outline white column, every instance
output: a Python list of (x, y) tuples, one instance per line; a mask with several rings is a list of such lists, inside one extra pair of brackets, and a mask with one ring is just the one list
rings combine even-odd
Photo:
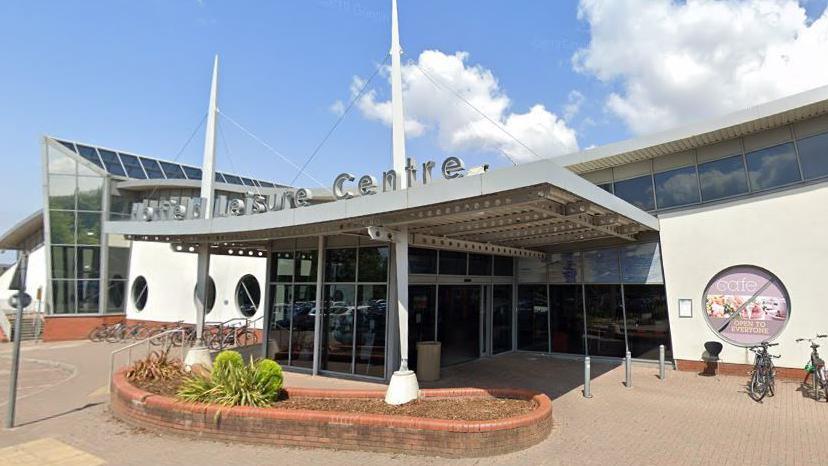
[(208, 112), (207, 117), (203, 158), (201, 187), (200, 196), (203, 200), (202, 211), (202, 218), (207, 219), (212, 217), (213, 213), (215, 172), (215, 157), (216, 129), (218, 89), (218, 72), (219, 58), (216, 54), (214, 61)]
[(316, 290), (316, 312), (314, 318), (314, 339), (313, 356), (312, 375), (318, 375), (321, 363), (320, 359), (321, 355), (322, 328), (324, 305), (323, 298), (324, 296), (323, 292), (325, 267), (325, 242), (326, 238), (319, 235), (318, 240), (317, 267)]
[(202, 339), (208, 300), (209, 289), (208, 282), (209, 282), (210, 256), (210, 247), (208, 243), (203, 243), (198, 246), (197, 266), (196, 303), (196, 325), (197, 345), (202, 342)]
[(401, 364), (400, 369), (401, 372), (409, 370), (408, 363), (409, 350), (408, 345), (408, 311), (407, 307), (408, 303), (408, 234), (407, 227), (402, 227), (394, 244), (395, 252), (396, 294), (398, 316)]
[(392, 0), (392, 41), (390, 50), (391, 60), (392, 114), (392, 146), (393, 168), (397, 174), (397, 182), (400, 189), (407, 189), (407, 179), (405, 171), (406, 159), (404, 117), (402, 90), (401, 65), (401, 58), (402, 50), (400, 45), (397, 8), (397, 0)]

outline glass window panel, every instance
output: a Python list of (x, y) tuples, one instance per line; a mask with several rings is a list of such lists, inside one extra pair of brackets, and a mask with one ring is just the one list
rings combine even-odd
[(132, 178), (141, 179), (147, 179), (146, 175), (137, 156), (129, 155), (130, 154), (119, 153), (121, 160), (126, 171), (128, 176)]
[(77, 280), (77, 289), (78, 313), (99, 313), (100, 280)]
[(441, 250), (439, 254), (439, 274), (452, 275), (466, 275), (467, 271), (467, 254), (462, 252), (450, 251)]
[(301, 282), (316, 282), (317, 278), (317, 272), (318, 254), (316, 250), (312, 250), (308, 251), (296, 251), (296, 260), (294, 281), (298, 283)]
[(408, 257), (409, 255), (409, 273), (414, 274), (437, 274), (437, 250), (431, 249), (413, 248), (409, 248)]
[(828, 176), (828, 133), (824, 133), (816, 136), (802, 139), (797, 141), (797, 147), (804, 177), (807, 180)]
[(75, 244), (75, 212), (63, 211), (53, 211), (49, 213), (49, 219), (50, 237), (52, 244)]
[(78, 144), (77, 146), (78, 152), (83, 158), (97, 166), (103, 168), (102, 164), (95, 149), (91, 147)]
[(243, 183), (239, 177), (234, 175), (224, 174), (224, 177), (227, 183), (239, 185), (243, 185)]
[(164, 175), (157, 161), (141, 157), (139, 159), (149, 179), (165, 179)]
[(295, 264), (294, 257), (292, 252), (276, 252), (271, 255), (271, 273), (270, 282), (289, 283), (293, 282), (294, 264)]
[(663, 285), (626, 285), (624, 289), (624, 293), (627, 321), (627, 330), (630, 349), (633, 358), (659, 360), (659, 345), (665, 345), (665, 356), (667, 360), (672, 360), (671, 343), (665, 290)]
[(468, 275), (488, 276), (492, 276), (492, 256), (479, 254), (469, 254), (469, 268)]
[(180, 165), (168, 162), (160, 161), (160, 164), (168, 180), (169, 179), (185, 179), (186, 177)]
[(413, 285), (409, 287), (408, 304), (408, 316), (409, 330), (408, 334), (409, 350), (409, 368), (416, 371), (417, 361), (416, 343), (422, 341), (433, 341), (437, 338), (435, 334), (436, 328), (436, 317), (435, 313), (436, 305), (436, 286), (432, 285)]
[(587, 251), (583, 253), (584, 266), (584, 280), (588, 283), (620, 283), (620, 279), (618, 259), (618, 249), (600, 249), (602, 250)]
[(95, 279), (100, 278), (100, 247), (81, 246), (77, 248), (76, 252), (77, 256), (77, 278), (88, 279)]
[(517, 311), (518, 329), (518, 349), (523, 350), (548, 352), (549, 323), (548, 319), (549, 311), (546, 285), (519, 285), (518, 290), (518, 304)]
[(113, 313), (121, 313), (125, 312), (126, 296), (126, 280), (109, 280), (107, 298), (108, 299), (106, 312)]
[(578, 285), (551, 285), (549, 289), (550, 297), (550, 323), (552, 352), (578, 354), (584, 354), (584, 325), (582, 288)]
[(51, 246), (52, 278), (57, 279), (70, 279), (75, 278), (75, 246)]
[(198, 168), (186, 166), (182, 166), (183, 169), (188, 179), (193, 180), (202, 180), (202, 170)]
[(659, 243), (649, 243), (626, 246), (621, 249), (621, 259), (622, 275), (624, 283), (663, 283), (662, 268)]
[(237, 285), (236, 292), (236, 303), (241, 314), (245, 317), (252, 317), (256, 314), (261, 301), (261, 289), (258, 280), (252, 275), (249, 274), (242, 277)]
[(639, 177), (614, 183), (614, 195), (639, 208), (645, 210), (655, 210), (655, 202), (653, 192), (652, 178), (649, 174), (645, 176)]
[(115, 152), (103, 149), (99, 149), (99, 152), (107, 171), (113, 175), (122, 176), (126, 176), (126, 173), (121, 165), (116, 153)]
[[(130, 249), (127, 247), (115, 247), (110, 244), (108, 251), (108, 270), (109, 278), (114, 279), (128, 279), (128, 273), (130, 254)], [(110, 239), (114, 236), (110, 235)]]
[(512, 285), (493, 285), (492, 316), (492, 353), (496, 354), (512, 350)]
[(493, 257), (494, 276), (513, 276), (514, 272), (514, 258), (507, 256), (497, 256), (497, 255)]
[(51, 209), (74, 210), (76, 206), (77, 177), (73, 175), (49, 175), (48, 179), (49, 181), (48, 191), (49, 195), (49, 206)]
[(797, 158), (793, 143), (788, 143), (752, 152), (745, 154), (751, 189), (755, 191), (768, 189), (793, 183), (801, 180)]
[(125, 217), (130, 217), (132, 208), (132, 202), (134, 201), (133, 194), (121, 189), (121, 195), (112, 195), (110, 198), (110, 219), (116, 218), (117, 219)]
[(612, 183), (602, 183), (604, 184), (599, 184), (598, 187), (610, 193), (613, 193), (613, 188)]
[(102, 199), (104, 184), (104, 179), (100, 177), (93, 177), (79, 176), (77, 179), (78, 188), (77, 203), (77, 210), (102, 211)]
[(70, 156), (65, 154), (62, 150), (52, 146), (49, 146), (48, 151), (48, 170), (50, 174), (58, 174), (75, 175), (77, 172), (77, 162)]
[(362, 285), (358, 286), (356, 333), (355, 374), (378, 377), (384, 377), (386, 334), (387, 293), (387, 285)]
[(316, 313), (316, 285), (294, 285), (293, 291), (291, 346), (291, 365), (299, 367), (312, 368), (313, 364), (314, 342), (314, 333)]
[(548, 273), (550, 283), (577, 283), (581, 281), (581, 253), (560, 253), (558, 254), (551, 254), (547, 255), (548, 261)]
[(385, 246), (381, 247), (364, 247), (359, 249), (358, 277), (358, 281), (363, 282), (380, 282), (385, 283), (388, 279), (388, 264), (389, 248)]
[(326, 251), (325, 264), (325, 282), (356, 282), (356, 249), (350, 248), (348, 249), (330, 249)]
[(271, 285), (271, 298), (269, 339), (268, 348), (268, 357), (275, 360), (283, 365), (288, 365), (288, 361), (290, 350), (291, 316), (292, 300), (292, 285)]
[(223, 175), (220, 173), (216, 172), (215, 175), (215, 181), (224, 183), (226, 182)]
[(274, 186), (274, 184), (273, 183), (259, 180), (260, 181), (258, 181), (261, 186), (267, 188), (273, 188)]
[(145, 307), (148, 301), (149, 293), (149, 288), (145, 277), (139, 275), (133, 282), (131, 289), (131, 295), (133, 303), (137, 311), (142, 311)]
[(352, 363), (354, 336), (355, 285), (326, 285), (324, 291), (324, 307), (322, 333), (321, 361), (322, 369), (344, 373), (352, 373)]
[(624, 324), (620, 285), (585, 285), (587, 330), (588, 351), (590, 355), (598, 356), (625, 357)]
[(438, 339), (442, 344), (441, 353), (441, 366), (448, 366), (478, 359), (480, 354), (480, 331), (481, 287), (474, 285), (441, 285), (438, 289), (437, 319)]
[(252, 187), (254, 187), (256, 186), (252, 179), (246, 178), (241, 178), (244, 185)]
[(53, 312), (56, 314), (71, 314), (76, 313), (76, 307), (75, 298), (77, 289), (76, 288), (76, 280), (52, 280), (52, 298), (54, 307)]
[(700, 164), (698, 168), (702, 195), (702, 200), (707, 201), (735, 196), (741, 194), (748, 193), (747, 179), (743, 162), (741, 155), (736, 155), (730, 157), (706, 163)]
[(56, 141), (74, 153), (76, 153), (76, 149), (74, 143), (58, 140)]
[(100, 244), (101, 228), (101, 224), (102, 222), (100, 213), (91, 213), (77, 212), (77, 244), (88, 244), (93, 245)]
[(692, 166), (655, 174), (654, 179), (656, 187), (656, 196), (658, 204), (658, 208), (662, 209), (696, 203), (700, 202), (700, 197), (698, 177), (695, 166)]

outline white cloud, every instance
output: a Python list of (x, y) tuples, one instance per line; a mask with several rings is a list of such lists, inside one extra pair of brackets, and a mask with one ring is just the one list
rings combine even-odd
[[(578, 146), (575, 131), (561, 118), (538, 103), (523, 114), (510, 111), (511, 101), (502, 89), (491, 71), (478, 65), (467, 65), (468, 53), (460, 52), (450, 55), (434, 50), (421, 52), (416, 63), (404, 64), (402, 70), (407, 137), (416, 137), (432, 130), (436, 132), (438, 144), (445, 150), (487, 150), (504, 152), (517, 161), (533, 160), (537, 158), (532, 152), (544, 157), (550, 157), (577, 150)], [(364, 93), (356, 104), (364, 117), (391, 125), (391, 100), (378, 100), (376, 89)], [(521, 142), (517, 142), (508, 135), (455, 96), (446, 88), (451, 89)], [(351, 96), (357, 96), (365, 81), (357, 77), (351, 83)], [(438, 83), (439, 88), (417, 67), (419, 66)]]
[(572, 90), (568, 95), (567, 103), (564, 107), (564, 116), (565, 120), (570, 121), (580, 112), (581, 106), (585, 99), (584, 95), (580, 92), (576, 90)]
[(589, 45), (575, 54), (572, 61), (577, 71), (594, 75), (604, 81), (620, 83), (620, 91), (610, 94), (606, 103), (609, 110), (621, 118), (636, 133), (647, 133), (744, 108), (781, 97), (828, 84), (828, 11), (812, 21), (807, 18), (805, 10), (794, 0), (689, 0), (682, 2), (671, 0), (581, 0), (578, 17), (590, 24), (591, 36)]

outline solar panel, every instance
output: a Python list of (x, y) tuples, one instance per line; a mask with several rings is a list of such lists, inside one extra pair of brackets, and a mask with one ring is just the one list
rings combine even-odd
[(253, 187), (257, 187), (256, 186), (252, 179), (246, 178), (241, 178), (242, 181), (244, 185)]
[(202, 180), (202, 170), (198, 168), (186, 166), (181, 165), (188, 179), (193, 180)]
[(227, 183), (239, 185), (244, 185), (240, 177), (234, 175), (224, 174), (224, 177)]
[(164, 174), (161, 169), (156, 160), (140, 157), (140, 161), (146, 172), (148, 178), (153, 179), (165, 179)]
[(226, 182), (222, 174), (218, 172), (216, 172), (215, 175), (215, 181), (223, 183), (227, 183)]
[(93, 147), (78, 145), (78, 152), (83, 158), (101, 168), (103, 168), (103, 165), (100, 160), (96, 151)]
[(128, 176), (132, 178), (141, 179), (146, 179), (147, 177), (139, 161), (137, 156), (129, 155), (130, 154), (119, 153), (120, 158), (123, 165), (126, 170)]
[(168, 162), (160, 161), (160, 164), (168, 180), (169, 179), (187, 179), (180, 165)]
[(67, 142), (65, 141), (57, 140), (58, 142), (70, 150), (75, 153), (77, 152), (73, 143)]
[(259, 181), (260, 186), (267, 188), (272, 188), (276, 186), (272, 183), (264, 181), (259, 180), (258, 183)]
[(112, 174), (120, 176), (126, 176), (126, 173), (123, 168), (120, 161), (117, 156), (115, 152), (103, 149), (99, 149), (98, 152), (99, 152), (107, 171)]

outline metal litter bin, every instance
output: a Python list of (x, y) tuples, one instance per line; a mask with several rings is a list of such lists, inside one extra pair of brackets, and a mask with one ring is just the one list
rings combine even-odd
[(417, 343), (416, 347), (417, 355), (417, 363), (416, 372), (418, 380), (427, 382), (439, 380), (440, 376), (441, 343), (438, 341), (422, 341)]

